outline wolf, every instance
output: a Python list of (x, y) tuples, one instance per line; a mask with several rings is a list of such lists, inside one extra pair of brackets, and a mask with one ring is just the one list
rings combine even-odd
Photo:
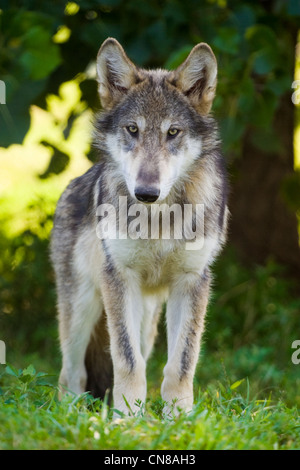
[[(161, 395), (167, 410), (177, 414), (181, 411), (191, 411), (193, 404), (193, 380), (198, 359), (211, 283), (210, 267), (226, 241), (228, 215), (227, 198), (228, 190), (227, 173), (216, 122), (210, 112), (216, 90), (217, 76), (217, 62), (211, 48), (205, 43), (197, 44), (181, 65), (174, 70), (155, 69), (147, 70), (133, 64), (117, 40), (109, 38), (101, 45), (96, 62), (98, 87), (102, 110), (95, 116), (93, 144), (98, 154), (98, 161), (83, 175), (71, 181), (57, 204), (51, 240), (51, 256), (56, 278), (62, 363), (59, 383), (62, 390), (80, 394), (86, 391), (103, 398), (108, 391), (112, 391), (113, 407), (127, 415), (134, 414), (146, 399), (146, 365), (154, 344), (162, 306), (166, 304), (167, 360), (163, 372)], [(150, 217), (152, 209), (160, 210), (159, 222), (170, 206), (191, 207), (193, 232), (199, 231), (202, 242), (194, 249), (187, 249), (185, 237), (175, 237), (175, 232), (171, 229), (169, 239), (164, 238), (160, 228), (156, 237), (143, 237), (136, 226), (136, 236), (130, 236), (130, 210), (140, 204)], [(105, 204), (114, 208), (119, 236), (110, 236), (109, 223), (106, 235), (102, 237), (97, 234), (97, 227), (101, 218), (97, 209)], [(119, 200), (121, 196), (126, 202), (128, 220), (120, 220)], [(203, 204), (202, 231), (197, 223), (196, 204)], [(170, 225), (174, 228), (174, 218), (171, 212)]]

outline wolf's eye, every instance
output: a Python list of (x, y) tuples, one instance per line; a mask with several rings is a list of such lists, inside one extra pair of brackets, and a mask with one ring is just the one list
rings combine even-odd
[(177, 128), (170, 128), (168, 131), (168, 137), (176, 137), (174, 136), (178, 135), (179, 131)]
[(138, 132), (138, 130), (137, 126), (133, 125), (129, 125), (131, 126), (126, 127), (127, 131), (132, 135), (136, 136)]

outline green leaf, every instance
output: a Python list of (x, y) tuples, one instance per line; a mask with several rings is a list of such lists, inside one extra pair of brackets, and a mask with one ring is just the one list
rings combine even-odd
[(28, 383), (32, 381), (32, 377), (29, 375), (23, 375), (19, 377), (20, 382), (24, 383)]
[(280, 57), (275, 48), (266, 47), (255, 53), (255, 58), (253, 64), (253, 68), (254, 72), (261, 75), (267, 74), (272, 71), (276, 68), (279, 62)]
[(257, 24), (248, 28), (247, 29), (245, 35), (246, 40), (248, 41), (253, 51), (257, 51), (264, 48), (274, 48), (277, 42), (277, 37), (273, 30), (269, 27), (261, 24)]
[(33, 26), (25, 35), (23, 39), (23, 45), (24, 51), (20, 58), (20, 62), (28, 73), (28, 77), (34, 80), (38, 80), (48, 76), (61, 62), (60, 50), (58, 45), (54, 44), (51, 37), (50, 32), (39, 26)]
[(46, 372), (38, 372), (36, 375), (37, 378), (46, 377), (51, 377), (51, 375)]
[(6, 366), (5, 371), (6, 373), (15, 377), (18, 377), (19, 375), (18, 370), (12, 366), (8, 366), (10, 365)]
[(231, 390), (233, 390), (237, 388), (243, 383), (245, 379), (240, 379), (242, 380), (239, 380), (233, 383), (230, 387)]
[(32, 377), (34, 377), (36, 373), (36, 371), (33, 365), (29, 365), (27, 368), (23, 369), (23, 375), (28, 375)]

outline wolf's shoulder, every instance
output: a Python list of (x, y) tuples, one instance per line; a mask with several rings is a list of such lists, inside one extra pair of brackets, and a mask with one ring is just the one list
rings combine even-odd
[(87, 215), (92, 202), (94, 191), (94, 187), (101, 174), (102, 168), (102, 163), (96, 163), (82, 175), (70, 181), (70, 182), (62, 194), (58, 202), (55, 215), (54, 224), (57, 225), (64, 225), (73, 226), (74, 228), (80, 224)]

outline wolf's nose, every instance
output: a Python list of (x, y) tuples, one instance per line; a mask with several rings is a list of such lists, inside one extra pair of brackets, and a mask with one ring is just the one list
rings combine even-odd
[(155, 202), (158, 198), (160, 194), (160, 190), (156, 188), (151, 188), (137, 187), (135, 190), (135, 195), (138, 200), (142, 202), (145, 202), (150, 203)]

